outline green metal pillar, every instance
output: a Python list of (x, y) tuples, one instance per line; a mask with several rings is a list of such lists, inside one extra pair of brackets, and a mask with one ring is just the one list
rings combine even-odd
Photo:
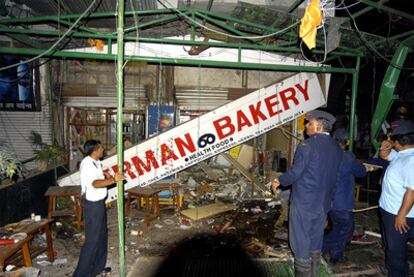
[(357, 57), (355, 70), (352, 74), (352, 90), (351, 103), (350, 114), (349, 119), (350, 117), (349, 128), (349, 139), (350, 137), (349, 151), (353, 151), (354, 139), (355, 122), (356, 104), (357, 100), (358, 84), (359, 79), (360, 61), (360, 57)]
[[(118, 170), (123, 173), (123, 102), (124, 76), (123, 72), (124, 58), (124, 12), (125, 5), (124, 0), (118, 0), (117, 19), (117, 56), (116, 60), (117, 70), (117, 119), (117, 160)], [(124, 214), (124, 194), (123, 181), (119, 181), (117, 184), (117, 190), (118, 196), (117, 200), (118, 218), (119, 242), (119, 277), (125, 277), (125, 237)]]
[[(52, 74), (51, 75), (52, 70), (50, 61), (45, 66), (46, 75), (47, 81), (47, 94), (48, 98), (49, 114), (49, 124), (51, 132), (51, 144), (54, 145), (55, 143), (55, 135), (54, 116), (53, 118), (54, 111), (54, 107), (52, 99), (52, 85), (53, 87)], [(56, 186), (57, 182), (57, 168), (55, 165), (54, 170), (54, 183)]]
[(407, 56), (411, 49), (414, 44), (414, 36), (411, 36), (402, 42), (399, 47), (396, 51), (385, 74), (381, 87), (375, 111), (372, 119), (371, 126), (371, 142), (375, 149), (378, 149), (380, 145), (377, 139), (382, 124), (386, 118), (391, 107), (394, 101), (398, 96), (394, 94), (399, 77), (403, 66)]

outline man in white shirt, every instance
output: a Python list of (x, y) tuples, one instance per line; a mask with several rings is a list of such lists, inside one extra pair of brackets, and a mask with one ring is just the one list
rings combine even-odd
[[(381, 146), (380, 152), (380, 156), (389, 160), (390, 162), (383, 179), (381, 196), (379, 201), (385, 244), (386, 267), (388, 271), (388, 276), (399, 276), (404, 277), (409, 275), (409, 265), (407, 261), (407, 240), (414, 237), (414, 169), (414, 123), (407, 120), (400, 120), (391, 124), (392, 132), (390, 140), (384, 141)], [(394, 147), (398, 152), (390, 149)]]
[(121, 172), (117, 172), (113, 178), (109, 173), (104, 173), (100, 159), (103, 155), (105, 149), (99, 140), (88, 140), (84, 145), (85, 158), (82, 161), (80, 167), (80, 177), (82, 189), (85, 229), (85, 241), (81, 251), (77, 267), (73, 275), (75, 277), (94, 277), (98, 275), (102, 272), (109, 272), (111, 268), (105, 268), (107, 256), (107, 242), (108, 238), (107, 225), (107, 217), (106, 213), (105, 200), (107, 196), (107, 186), (125, 179)]

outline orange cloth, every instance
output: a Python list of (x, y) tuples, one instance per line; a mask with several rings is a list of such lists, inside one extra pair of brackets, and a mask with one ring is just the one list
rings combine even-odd
[(316, 44), (316, 29), (322, 22), (322, 14), (320, 6), (320, 0), (311, 0), (311, 1), (306, 8), (304, 15), (301, 20), (301, 23), (299, 33), (299, 37), (302, 39), (309, 49), (315, 48)]
[(88, 41), (87, 41), (90, 47), (91, 47), (95, 46), (96, 47), (98, 51), (102, 52), (104, 49), (104, 45), (105, 45), (103, 41), (99, 39), (88, 39)]

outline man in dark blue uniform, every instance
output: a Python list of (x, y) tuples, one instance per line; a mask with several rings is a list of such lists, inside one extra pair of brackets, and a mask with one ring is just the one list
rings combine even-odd
[(344, 158), (339, 170), (339, 178), (336, 186), (333, 200), (332, 209), (328, 214), (332, 224), (332, 229), (325, 235), (323, 243), (323, 253), (330, 253), (330, 261), (335, 264), (345, 262), (346, 258), (343, 254), (347, 243), (351, 240), (354, 228), (353, 215), (355, 187), (355, 177), (363, 177), (366, 175), (366, 171), (365, 167), (356, 161), (354, 154), (346, 150), (349, 143), (349, 136), (347, 131), (341, 127), (335, 131), (333, 136), (343, 150)]
[(324, 227), (328, 213), (331, 207), (331, 202), (340, 164), (343, 158), (343, 153), (338, 145), (335, 141), (329, 134), (336, 119), (330, 114), (323, 111), (316, 110), (307, 114), (308, 123), (306, 125), (306, 132), (309, 138), (299, 144), (296, 150), (293, 164), (287, 172), (272, 182), (273, 191), (277, 189), (279, 185), (286, 186), (292, 185), (292, 190), (290, 202), (289, 221), (289, 242), (295, 258), (295, 276), (305, 277), (312, 276), (316, 277), (319, 276), (319, 266), (320, 266)]

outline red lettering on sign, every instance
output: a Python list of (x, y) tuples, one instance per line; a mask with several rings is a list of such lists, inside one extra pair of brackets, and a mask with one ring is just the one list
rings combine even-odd
[[(279, 102), (277, 98), (277, 94), (274, 94), (268, 97), (264, 100), (270, 117), (274, 116), (282, 112), (283, 111), (278, 109)], [(276, 110), (273, 108), (276, 107)]]
[(146, 172), (150, 172), (151, 170), (151, 164), (155, 170), (156, 169), (159, 167), (159, 166), (157, 161), (154, 156), (154, 152), (152, 150), (148, 150), (147, 152), (146, 150), (146, 163), (144, 163), (141, 159), (136, 156), (132, 157), (131, 160), (138, 172), (139, 176), (142, 176), (144, 173), (143, 168)]
[(186, 156), (185, 149), (192, 153), (196, 151), (196, 148), (189, 133), (186, 133), (184, 136), (186, 140), (186, 142), (180, 138), (175, 138), (175, 140), (174, 140), (178, 150), (181, 156), (182, 157)]
[[(289, 110), (290, 108), (289, 104), (288, 103), (289, 100), (293, 101), (296, 104), (294, 105), (299, 105), (299, 102), (297, 98), (296, 97), (296, 92), (294, 88), (288, 88), (280, 92), (279, 93), (284, 110)], [(286, 95), (289, 93), (290, 93), (290, 95)]]
[[(216, 130), (218, 137), (220, 140), (231, 135), (235, 132), (235, 127), (231, 122), (231, 118), (228, 116), (226, 116), (212, 122)], [(227, 129), (229, 130), (226, 132), (223, 131)]]
[(134, 173), (134, 172), (131, 171), (131, 167), (132, 167), (130, 162), (126, 161), (125, 160), (123, 164), (124, 166), (124, 172), (129, 175), (131, 179), (135, 179), (137, 177)]
[(162, 144), (161, 147), (161, 161), (162, 165), (165, 165), (169, 159), (177, 160), (178, 158), (175, 154), (166, 144)]
[(257, 124), (259, 123), (259, 116), (263, 121), (267, 119), (267, 118), (260, 110), (261, 105), (261, 101), (260, 101), (256, 103), (256, 107), (254, 104), (250, 105), (249, 104), (249, 109), (253, 119), (254, 123)]
[(309, 100), (308, 89), (308, 81), (310, 80), (306, 80), (305, 83), (305, 87), (303, 88), (299, 83), (294, 86), (303, 94), (304, 98), (305, 101)]
[(237, 124), (238, 128), (237, 131), (241, 131), (244, 126), (252, 126), (252, 125), (246, 116), (243, 112), (244, 111), (238, 110), (237, 113)]

